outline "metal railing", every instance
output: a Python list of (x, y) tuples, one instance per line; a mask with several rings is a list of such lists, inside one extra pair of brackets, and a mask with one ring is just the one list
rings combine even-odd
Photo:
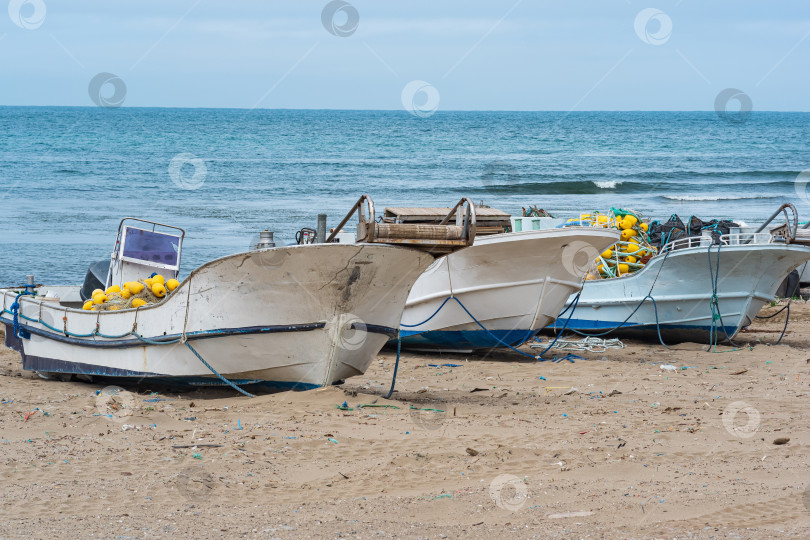
[[(732, 233), (719, 236), (719, 241), (721, 246), (766, 244), (781, 243), (784, 241), (766, 232), (757, 232), (755, 233)], [(682, 249), (698, 247), (708, 247), (715, 244), (715, 240), (711, 235), (681, 238), (671, 241), (661, 248), (659, 254), (671, 251)]]

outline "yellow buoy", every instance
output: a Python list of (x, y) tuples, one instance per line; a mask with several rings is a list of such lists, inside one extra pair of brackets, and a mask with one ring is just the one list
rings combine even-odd
[(622, 225), (621, 225), (623, 229), (629, 229), (633, 227), (638, 223), (638, 219), (634, 216), (630, 214), (626, 214), (621, 221)]
[(143, 283), (145, 283), (146, 287), (152, 288), (151, 287), (154, 282), (155, 281), (151, 278), (147, 278), (143, 280)]
[(94, 305), (93, 300), (87, 300), (83, 305), (83, 310), (91, 310), (92, 306)]
[(144, 300), (139, 298), (137, 298), (132, 301), (132, 307), (135, 308), (141, 307), (147, 304), (148, 303)]
[(108, 301), (108, 297), (102, 292), (93, 296), (93, 303), (97, 305), (103, 304), (104, 303)]
[(104, 294), (104, 290), (100, 289), (96, 289), (92, 291), (91, 296), (92, 297), (98, 294)]
[(621, 239), (625, 241), (627, 241), (634, 237), (638, 235), (638, 232), (632, 229), (624, 229), (621, 233)]
[(602, 224), (607, 223), (609, 219), (608, 216), (603, 215), (599, 215), (598, 217), (597, 215), (597, 222)]
[(117, 293), (121, 292), (121, 288), (117, 285), (111, 285), (105, 292), (105, 294), (108, 294)]
[(622, 263), (621, 262), (618, 266), (618, 271), (619, 275), (627, 274), (630, 270), (629, 265)]
[(123, 299), (129, 299), (132, 295), (131, 291), (129, 290), (130, 289), (125, 287), (121, 292), (120, 295)]
[(166, 294), (166, 290), (165, 286), (161, 283), (154, 283), (151, 288), (152, 293), (159, 298), (163, 298)]
[(625, 262), (630, 263), (636, 263), (637, 261), (636, 257), (632, 256), (633, 255), (629, 255), (625, 258)]
[(165, 284), (165, 279), (162, 275), (158, 274), (151, 278), (153, 282), (153, 284), (156, 283)]
[(648, 232), (649, 228), (649, 225), (646, 223), (642, 222), (641, 224), (640, 222), (640, 227), (644, 232)]
[(640, 246), (635, 241), (634, 243), (632, 240), (627, 243), (627, 245), (623, 247), (622, 251), (625, 253), (634, 254), (638, 251)]
[(130, 282), (127, 288), (133, 294), (139, 294), (144, 288), (144, 284), (136, 281), (137, 282)]
[(180, 284), (179, 280), (173, 279), (169, 279), (165, 284), (165, 285), (169, 292), (171, 292), (175, 290)]
[(612, 258), (613, 254), (613, 251), (610, 249), (608, 249), (601, 253), (601, 257), (605, 259), (609, 259)]

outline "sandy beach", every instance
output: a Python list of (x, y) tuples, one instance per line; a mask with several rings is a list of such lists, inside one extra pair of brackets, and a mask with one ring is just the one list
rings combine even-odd
[(785, 315), (757, 322), (739, 337), (740, 349), (722, 346), (713, 354), (700, 344), (686, 343), (671, 346), (625, 340), (625, 349), (584, 353), (574, 362), (537, 362), (510, 352), (482, 356), (403, 353), (395, 394), (386, 401), (395, 355), (385, 350), (367, 373), (338, 387), (243, 397), (230, 390), (169, 391), (141, 385), (109, 397), (105, 384), (45, 380), (22, 370), (17, 352), (0, 350), (0, 538), (312, 537), (509, 538), (806, 538), (810, 533), (810, 477), (805, 449), (810, 442), (806, 404), (810, 396), (810, 305), (793, 303), (787, 335), (777, 346)]

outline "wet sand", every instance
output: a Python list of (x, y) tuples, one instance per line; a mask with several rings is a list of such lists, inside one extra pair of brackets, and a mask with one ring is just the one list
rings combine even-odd
[(103, 384), (45, 380), (22, 370), (18, 353), (0, 347), (0, 414), (0, 538), (74, 537), (79, 538), (257, 537), (558, 538), (805, 538), (810, 536), (810, 471), (806, 449), (810, 441), (810, 304), (793, 304), (787, 336), (775, 346), (785, 318), (758, 321), (737, 339), (746, 346), (730, 352), (712, 353), (699, 344), (662, 345), (625, 340), (626, 349), (581, 353), (585, 360), (539, 363), (511, 352), (479, 356), (404, 353), (394, 398), (386, 400), (395, 355), (385, 350), (367, 373), (338, 387), (243, 397), (230, 390), (200, 390), (180, 393), (141, 386), (107, 399)]

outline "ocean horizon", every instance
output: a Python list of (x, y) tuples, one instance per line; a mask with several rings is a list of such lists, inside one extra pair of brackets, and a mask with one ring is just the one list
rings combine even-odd
[(810, 217), (805, 170), (810, 169), (810, 129), (805, 112), (754, 112), (723, 116), (711, 111), (442, 111), (423, 118), (404, 110), (141, 108), (2, 106), (0, 110), (0, 190), (4, 219), (0, 285), (22, 284), (26, 274), (34, 274), (38, 282), (79, 283), (90, 263), (109, 257), (120, 218), (131, 215), (185, 228), (184, 273), (211, 259), (248, 249), (260, 230), (271, 229), (279, 241), (291, 244), (298, 228), (315, 225), (317, 213), (327, 213), (329, 226), (335, 226), (361, 194), (369, 193), (380, 211), (386, 206), (448, 206), (463, 196), (515, 214), (534, 204), (564, 218), (587, 211), (626, 207), (661, 220), (674, 214), (755, 222), (763, 220), (785, 201), (795, 203), (801, 219)]

